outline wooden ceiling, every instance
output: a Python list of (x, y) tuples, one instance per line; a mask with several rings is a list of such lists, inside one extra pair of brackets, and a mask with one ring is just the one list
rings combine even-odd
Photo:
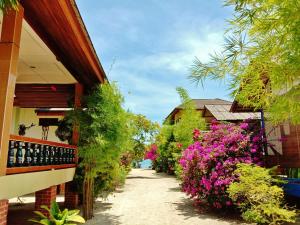
[(16, 84), (14, 103), (14, 106), (25, 108), (67, 108), (71, 106), (74, 101), (75, 88), (75, 84)]
[(57, 59), (63, 64), (76, 80), (83, 84), (86, 89), (91, 87), (98, 83), (103, 83), (106, 79), (106, 75), (96, 54), (74, 0), (61, 0), (57, 1), (41, 0), (37, 1), (27, 0), (20, 0), (21, 3), (24, 8), (24, 15), (25, 19), (33, 29), (55, 55)]

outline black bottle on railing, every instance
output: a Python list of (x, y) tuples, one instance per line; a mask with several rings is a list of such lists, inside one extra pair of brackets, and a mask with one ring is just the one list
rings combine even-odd
[(59, 148), (58, 147), (54, 147), (55, 150), (54, 155), (54, 164), (57, 165), (59, 164)]
[(16, 166), (22, 166), (23, 164), (23, 142), (19, 141), (18, 143), (17, 141), (17, 145), (16, 160)]
[(34, 166), (38, 165), (38, 146), (36, 143), (33, 148), (32, 157), (31, 165)]
[(46, 145), (44, 147), (44, 165), (49, 165), (50, 164), (49, 159), (49, 147), (50, 146)]
[(65, 158), (66, 164), (69, 164), (70, 162), (70, 153), (68, 148), (66, 148), (65, 151)]
[(71, 153), (70, 156), (71, 154), (71, 162), (72, 164), (75, 163), (75, 150), (74, 149), (70, 149)]
[(63, 148), (59, 147), (58, 150), (58, 163), (59, 165), (62, 164), (63, 158)]
[(13, 167), (14, 165), (15, 158), (14, 155), (15, 141), (11, 141), (13, 140), (9, 141), (9, 145), (8, 156), (7, 163), (7, 167)]
[(62, 148), (62, 164), (66, 164), (66, 148)]
[(44, 145), (39, 145), (38, 161), (38, 165), (44, 165)]
[(30, 166), (31, 162), (31, 151), (30, 146), (31, 148), (31, 143), (26, 142), (25, 144), (25, 148), (24, 163), (23, 161), (24, 166)]
[(55, 150), (55, 149), (52, 145), (51, 147), (49, 146), (50, 147), (49, 160), (49, 164), (52, 165), (54, 164)]

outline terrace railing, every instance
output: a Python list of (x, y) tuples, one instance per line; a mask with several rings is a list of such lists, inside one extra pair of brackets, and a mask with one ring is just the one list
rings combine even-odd
[(56, 169), (61, 169), (75, 167), (78, 159), (77, 154), (77, 147), (73, 145), (66, 144), (32, 138), (24, 137), (23, 136), (11, 135), (10, 137), (8, 153), (7, 166), (6, 175), (12, 174), (32, 172), (42, 171)]

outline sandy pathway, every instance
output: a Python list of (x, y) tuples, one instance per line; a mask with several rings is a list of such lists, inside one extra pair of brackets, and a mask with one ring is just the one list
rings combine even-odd
[(225, 225), (242, 224), (228, 219), (223, 219), (215, 215), (202, 214), (196, 211), (191, 202), (179, 189), (178, 181), (174, 177), (161, 174), (156, 174), (153, 170), (133, 169), (127, 178), (124, 188), (108, 198), (106, 201), (97, 202), (95, 212), (95, 217), (86, 223), (88, 225), (142, 225)]

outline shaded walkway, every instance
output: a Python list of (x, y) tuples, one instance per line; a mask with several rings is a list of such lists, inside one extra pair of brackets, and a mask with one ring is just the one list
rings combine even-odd
[(234, 221), (233, 219), (227, 218), (226, 219), (221, 216), (198, 212), (193, 205), (193, 203), (190, 199), (186, 197), (184, 193), (180, 192), (178, 181), (174, 177), (161, 174), (156, 174), (153, 170), (133, 169), (126, 181), (124, 188), (108, 198), (106, 201), (98, 201), (95, 208), (95, 217), (86, 223), (88, 225), (94, 225), (98, 224), (109, 225), (190, 225), (229, 225), (242, 224), (241, 221)]
[[(19, 202), (17, 198), (10, 199), (7, 224), (10, 225), (31, 225), (34, 223), (27, 221), (30, 219), (35, 218), (35, 214), (33, 212), (35, 209), (35, 198), (34, 194), (32, 194), (21, 197), (22, 203)], [(60, 205), (61, 209), (63, 209), (64, 196), (57, 196), (56, 200)]]

